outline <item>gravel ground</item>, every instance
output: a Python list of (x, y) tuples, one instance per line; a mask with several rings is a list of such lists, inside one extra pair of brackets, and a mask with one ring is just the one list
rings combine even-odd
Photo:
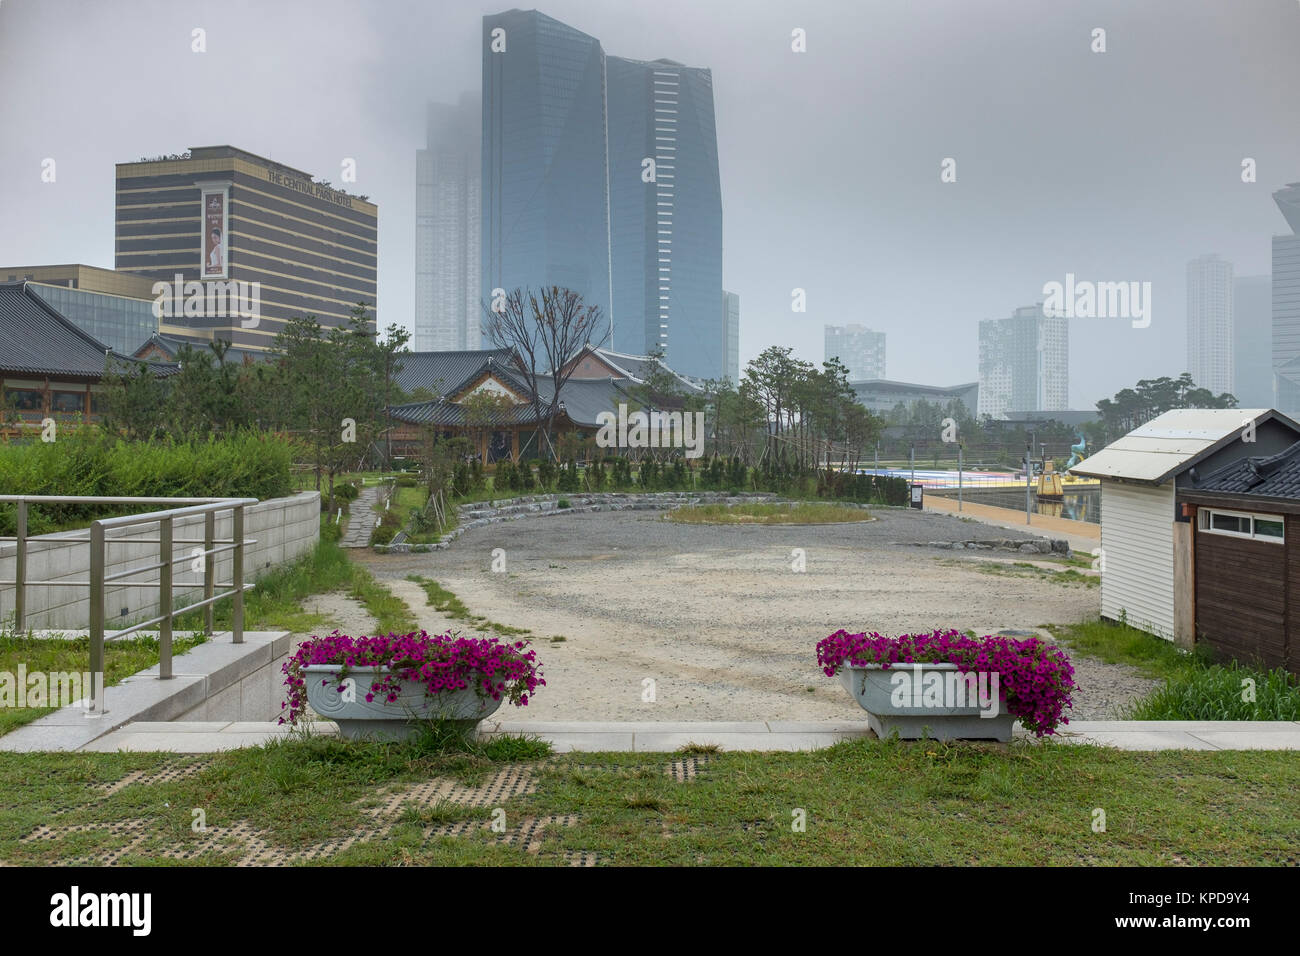
[[(983, 633), (1081, 621), (1099, 613), (1099, 589), (981, 573), (976, 564), (988, 559), (1025, 560), (1026, 556), (991, 551), (955, 552), (916, 544), (990, 537), (987, 526), (945, 515), (883, 508), (872, 522), (836, 525), (724, 527), (668, 523), (659, 512), (579, 514), (515, 521), (471, 529), (445, 551), (395, 556), (358, 550), (353, 556), (413, 604), (405, 576), (414, 572), (435, 579), (462, 599), (472, 613), (532, 631), (548, 684), (527, 708), (526, 717), (539, 720), (826, 720), (860, 718), (843, 689), (816, 668), (814, 645), (839, 628), (895, 633), (949, 626)], [(1124, 668), (1079, 660), (1074, 718), (1102, 719), (1150, 685)], [(465, 627), (426, 608), (417, 615), (429, 630)], [(493, 549), (504, 549), (505, 572), (492, 572)], [(995, 537), (1033, 537), (997, 528)], [(806, 570), (794, 570), (800, 548)]]

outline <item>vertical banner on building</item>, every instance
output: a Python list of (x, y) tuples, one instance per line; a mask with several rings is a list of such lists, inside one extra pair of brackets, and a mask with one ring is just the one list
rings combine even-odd
[(201, 276), (205, 279), (224, 279), (228, 277), (228, 186), (206, 186), (201, 189), (203, 229)]

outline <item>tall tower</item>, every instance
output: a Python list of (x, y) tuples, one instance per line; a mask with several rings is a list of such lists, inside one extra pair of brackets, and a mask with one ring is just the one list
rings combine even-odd
[(1292, 233), (1272, 237), (1272, 362), (1274, 377), (1274, 408), (1290, 415), (1300, 414), (1300, 183), (1293, 183), (1272, 194)]
[(477, 349), (480, 343), (480, 263), (481, 171), (480, 148), (481, 102), (477, 94), (463, 93), (457, 105), (429, 104), (426, 147), (417, 152), (415, 299), (413, 350), (418, 351)]
[(613, 323), (610, 281), (609, 192), (606, 127), (605, 55), (598, 40), (536, 11), (512, 10), (483, 18), (481, 257), (480, 297), (490, 306), (494, 289), (539, 289), (553, 285), (579, 292), (585, 305), (597, 305), (608, 323)]
[(1033, 306), (1018, 308), (1009, 318), (980, 321), (979, 331), (979, 366), (978, 415), (999, 418), (1009, 411), (1046, 411), (1067, 409), (1068, 398), (1068, 319), (1061, 316), (1046, 316), (1040, 303)]
[(718, 336), (717, 311), (722, 285), (722, 211), (711, 71), (664, 59), (644, 61), (608, 56), (606, 62), (610, 172), (612, 284), (614, 297), (614, 349), (641, 355), (663, 347), (668, 364), (683, 374), (716, 379), (725, 373), (724, 341)]
[(1214, 255), (1204, 255), (1187, 263), (1187, 369), (1198, 386), (1209, 390), (1216, 395), (1234, 390), (1233, 292), (1234, 288), (1232, 264)]

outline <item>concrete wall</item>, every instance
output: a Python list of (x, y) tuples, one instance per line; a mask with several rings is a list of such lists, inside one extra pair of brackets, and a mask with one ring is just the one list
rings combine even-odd
[[(245, 539), (257, 539), (245, 551), (245, 582), (252, 582), (273, 568), (292, 561), (315, 548), (319, 538), (320, 493), (312, 491), (289, 497), (260, 502), (245, 509)], [(90, 543), (63, 540), (89, 536), (89, 527), (28, 542), (27, 580), (89, 581)], [(85, 628), (89, 626), (89, 587), (84, 585), (63, 587), (28, 587), (25, 625), (32, 629)], [(156, 523), (106, 533), (106, 576), (158, 562), (158, 544), (132, 541), (159, 537)], [(158, 586), (131, 587), (128, 579), (106, 586), (106, 625), (118, 629), (158, 614)], [(202, 514), (174, 522), (175, 557), (183, 559), (202, 546), (204, 519)], [(202, 599), (202, 566), (196, 574), (187, 560), (178, 560), (174, 570), (176, 606)], [(0, 543), (0, 579), (13, 580), (15, 576), (15, 542)], [(216, 579), (218, 583), (231, 581), (233, 555), (225, 551), (217, 556)], [(0, 619), (8, 618), (14, 611), (14, 588), (0, 586)], [(232, 536), (232, 514), (219, 513), (215, 526), (217, 539)], [(140, 572), (139, 581), (157, 581), (159, 571), (155, 569)], [(197, 539), (199, 543), (182, 543), (182, 539)]]

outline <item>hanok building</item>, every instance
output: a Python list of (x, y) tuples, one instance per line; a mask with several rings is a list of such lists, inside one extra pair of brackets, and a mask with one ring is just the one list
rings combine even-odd
[(1177, 500), (1192, 529), (1194, 558), (1191, 614), (1197, 642), (1207, 644), (1216, 655), (1267, 668), (1282, 667), (1300, 676), (1300, 445), (1299, 441), (1275, 455), (1245, 457), (1204, 475), (1177, 493)]
[[(394, 455), (416, 454), (429, 432), (445, 437), (466, 436), (476, 444), (473, 453), (486, 463), (543, 457), (551, 452), (536, 450), (535, 442), (539, 421), (527, 375), (512, 349), (413, 353), (402, 356), (398, 384), (407, 393), (425, 389), (433, 398), (390, 408), (390, 414), (396, 423), (391, 436)], [(540, 419), (544, 420), (555, 404), (554, 432), (575, 434), (581, 441), (592, 437), (599, 428), (602, 412), (617, 414), (619, 404), (639, 407), (638, 393), (654, 369), (655, 359), (586, 346), (572, 359), (571, 376), (563, 385), (556, 404), (549, 373), (538, 373)], [(485, 392), (504, 397), (503, 407), (490, 415), (490, 420), (475, 421), (466, 400)], [(699, 393), (699, 387), (670, 369), (682, 391)]]
[(365, 198), (335, 189), (307, 173), (230, 146), (195, 148), (183, 155), (116, 165), (116, 269), (173, 286), (164, 320), (208, 341), (217, 335), (241, 348), (265, 352), (289, 319), (311, 315), (327, 328), (346, 325), (352, 308), (362, 301), (373, 309), (376, 301), (377, 207)]
[[(0, 394), (3, 398), (0, 432), (7, 434), (21, 427), (38, 427), (48, 418), (59, 424), (86, 424), (102, 415), (101, 382), (109, 363), (131, 363), (132, 359), (104, 345), (50, 306), (30, 282), (0, 282)], [(153, 364), (157, 375), (173, 374), (175, 366)]]
[(1196, 489), (1199, 477), (1249, 457), (1274, 455), (1300, 440), (1300, 424), (1272, 409), (1188, 409), (1165, 412), (1070, 469), (1072, 474), (1098, 478), (1101, 483), (1101, 617), (1126, 623), (1189, 648), (1196, 640), (1192, 597), (1195, 578), (1192, 516), (1177, 504), (1183, 492)]
[(60, 314), (106, 346), (129, 355), (160, 329), (154, 310), (153, 282), (145, 277), (81, 264), (53, 265), (0, 267), (0, 282), (28, 282), (30, 291), (36, 293)]

